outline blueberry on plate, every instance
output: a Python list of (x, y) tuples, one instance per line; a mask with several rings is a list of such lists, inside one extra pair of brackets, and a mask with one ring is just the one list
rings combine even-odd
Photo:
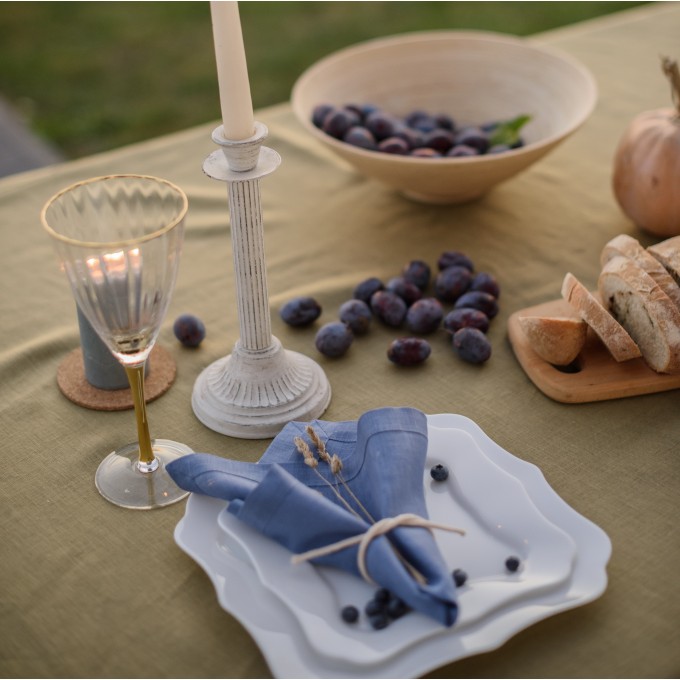
[(434, 481), (440, 482), (444, 481), (448, 478), (449, 474), (448, 468), (442, 464), (437, 464), (431, 468), (430, 473), (431, 476)]

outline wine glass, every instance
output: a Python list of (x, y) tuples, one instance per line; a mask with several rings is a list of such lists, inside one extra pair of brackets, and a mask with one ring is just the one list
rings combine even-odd
[(97, 333), (125, 369), (131, 387), (137, 424), (138, 441), (113, 451), (102, 461), (95, 475), (96, 487), (107, 500), (124, 508), (149, 509), (171, 504), (185, 497), (187, 492), (177, 487), (164, 468), (169, 462), (192, 451), (188, 446), (171, 440), (150, 438), (144, 393), (144, 368), (165, 316), (176, 279), (188, 202), (186, 195), (180, 188), (165, 180), (144, 175), (112, 175), (85, 180), (67, 187), (48, 200), (41, 213), (41, 221), (52, 240), (78, 306)]

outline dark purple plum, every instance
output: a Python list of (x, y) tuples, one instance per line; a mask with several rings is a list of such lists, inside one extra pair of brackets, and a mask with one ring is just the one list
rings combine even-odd
[(452, 132), (441, 128), (437, 128), (424, 134), (424, 142), (425, 146), (431, 148), (444, 155), (454, 146), (454, 136)]
[(453, 265), (442, 270), (436, 275), (434, 286), (434, 293), (436, 298), (443, 302), (454, 302), (467, 291), (472, 280), (472, 275), (469, 269), (463, 266)]
[(380, 110), (376, 110), (365, 117), (365, 125), (371, 132), (378, 141), (385, 139), (389, 137), (393, 136), (397, 122), (394, 117)]
[(434, 119), (438, 127), (451, 131), (454, 131), (456, 127), (455, 122), (451, 116), (445, 113), (441, 113), (434, 116)]
[(395, 339), (389, 346), (387, 352), (387, 356), (389, 360), (399, 366), (414, 366), (422, 363), (431, 355), (431, 346), (425, 339), (414, 337), (406, 337)]
[(385, 289), (396, 294), (404, 300), (409, 306), (422, 297), (422, 291), (416, 284), (402, 276), (400, 276), (391, 278), (385, 285)]
[(475, 275), (470, 286), (470, 291), (480, 291), (488, 293), (498, 299), (500, 294), (500, 287), (497, 280), (492, 274), (485, 272), (481, 272)]
[(488, 134), (478, 127), (470, 127), (463, 129), (456, 134), (455, 141), (456, 144), (463, 144), (477, 149), (482, 154), (486, 153), (490, 145)]
[(430, 297), (421, 299), (413, 303), (408, 310), (406, 317), (406, 326), (411, 332), (421, 334), (428, 334), (434, 332), (440, 327), (444, 313), (442, 305), (437, 299)]
[(491, 355), (491, 345), (487, 337), (481, 330), (471, 327), (464, 327), (454, 333), (452, 341), (455, 350), (461, 359), (469, 363), (480, 364), (488, 360)]
[(373, 316), (370, 308), (364, 301), (357, 299), (353, 299), (345, 302), (339, 307), (339, 319), (349, 327), (353, 334), (358, 335), (362, 335), (368, 332)]
[(378, 151), (399, 155), (407, 155), (412, 147), (403, 138), (396, 136), (392, 136), (383, 140), (378, 143)]
[(431, 276), (431, 269), (429, 265), (422, 260), (412, 260), (405, 265), (402, 270), (402, 274), (405, 279), (413, 283), (422, 291), (426, 289), (430, 282)]
[(394, 293), (382, 290), (384, 291), (378, 291), (371, 296), (370, 307), (379, 320), (391, 327), (398, 327), (403, 323), (407, 310), (406, 302), (400, 297)]
[(444, 251), (440, 256), (437, 263), (438, 269), (441, 270), (445, 269), (451, 266), (462, 266), (467, 268), (470, 272), (474, 272), (474, 265), (471, 259), (465, 254), (459, 251), (452, 251)]
[(413, 149), (424, 146), (424, 134), (414, 129), (410, 128), (405, 125), (398, 125), (395, 130), (394, 136), (402, 139), (409, 145), (409, 149)]
[(477, 309), (483, 312), (489, 319), (493, 319), (498, 313), (499, 309), (497, 300), (494, 296), (482, 291), (468, 291), (462, 295), (455, 301), (454, 308), (458, 308), (469, 307)]
[(194, 348), (198, 347), (205, 337), (206, 333), (206, 329), (204, 323), (196, 316), (189, 314), (183, 314), (175, 319), (173, 326), (173, 332), (182, 345), (186, 347)]
[(448, 332), (453, 334), (461, 328), (466, 327), (473, 327), (478, 329), (485, 333), (488, 331), (490, 322), (488, 317), (481, 311), (477, 309), (463, 307), (451, 310), (443, 319), (443, 328)]
[(467, 157), (472, 157), (480, 155), (478, 150), (470, 146), (463, 144), (457, 144), (450, 148), (446, 155), (448, 157), (458, 158)]
[(377, 150), (377, 143), (375, 137), (367, 128), (358, 125), (350, 128), (344, 136), (343, 141), (354, 146), (370, 150)]
[(427, 147), (419, 147), (412, 150), (409, 154), (411, 156), (425, 158), (435, 158), (442, 157), (442, 154), (435, 150), (431, 148)]
[(316, 335), (315, 342), (315, 346), (320, 353), (328, 357), (335, 358), (339, 357), (345, 354), (353, 342), (354, 337), (351, 331), (346, 324), (339, 321), (328, 323), (321, 327)]
[(312, 113), (312, 122), (316, 127), (321, 128), (326, 117), (331, 111), (335, 109), (334, 105), (328, 104), (320, 104), (315, 106)]
[(424, 111), (414, 111), (405, 118), (405, 123), (410, 127), (421, 132), (429, 132), (437, 128), (438, 124), (436, 118), (430, 114)]
[(353, 292), (353, 297), (361, 300), (369, 304), (374, 293), (380, 290), (384, 290), (384, 283), (379, 279), (375, 277), (371, 277), (359, 283), (355, 288)]
[(358, 125), (360, 121), (358, 115), (354, 112), (344, 108), (342, 109), (333, 109), (324, 119), (322, 126), (322, 130), (331, 136), (341, 140), (352, 126)]
[(308, 326), (318, 319), (322, 312), (322, 307), (314, 298), (301, 296), (293, 298), (289, 301), (281, 308), (280, 313), (282, 320), (290, 326), (299, 327)]

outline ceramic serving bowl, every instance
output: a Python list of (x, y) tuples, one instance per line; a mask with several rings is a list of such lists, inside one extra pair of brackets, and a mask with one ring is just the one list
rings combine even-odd
[[(597, 100), (597, 88), (591, 73), (572, 57), (523, 39), (496, 33), (456, 31), (437, 31), (406, 34), (373, 40), (343, 49), (316, 62), (299, 77), (292, 90), (292, 107), (299, 121), (314, 137), (348, 162), (359, 172), (401, 192), (411, 198), (429, 203), (456, 204), (479, 198), (496, 185), (513, 177), (543, 157), (578, 129), (591, 114)], [(532, 118), (521, 130), (524, 145), (504, 152), (461, 158), (424, 158), (380, 152), (351, 145), (324, 132), (312, 122), (313, 109), (320, 104), (343, 106), (350, 104), (370, 104), (401, 118), (415, 110), (450, 114), (458, 128), (528, 115)]]

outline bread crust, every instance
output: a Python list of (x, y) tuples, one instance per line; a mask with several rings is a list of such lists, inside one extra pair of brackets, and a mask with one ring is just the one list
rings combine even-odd
[(647, 250), (668, 272), (680, 288), (680, 236), (676, 236), (648, 247)]
[(634, 238), (626, 234), (620, 234), (611, 240), (603, 247), (600, 258), (602, 268), (613, 258), (617, 256), (623, 256), (632, 259), (647, 273), (680, 310), (680, 286), (667, 269), (652, 253), (647, 250)]
[(622, 256), (615, 256), (603, 268), (598, 281), (598, 289), (604, 304), (625, 328), (638, 345), (647, 364), (654, 370), (660, 373), (680, 373), (680, 312), (669, 297), (646, 271), (635, 261)]
[(585, 345), (588, 325), (579, 317), (557, 317), (525, 316), (518, 318), (519, 324), (536, 354), (548, 363), (558, 366), (566, 366), (575, 360)]
[(565, 276), (561, 290), (563, 298), (567, 301), (599, 337), (617, 362), (627, 361), (641, 356), (640, 348), (625, 329), (590, 291), (569, 271)]

